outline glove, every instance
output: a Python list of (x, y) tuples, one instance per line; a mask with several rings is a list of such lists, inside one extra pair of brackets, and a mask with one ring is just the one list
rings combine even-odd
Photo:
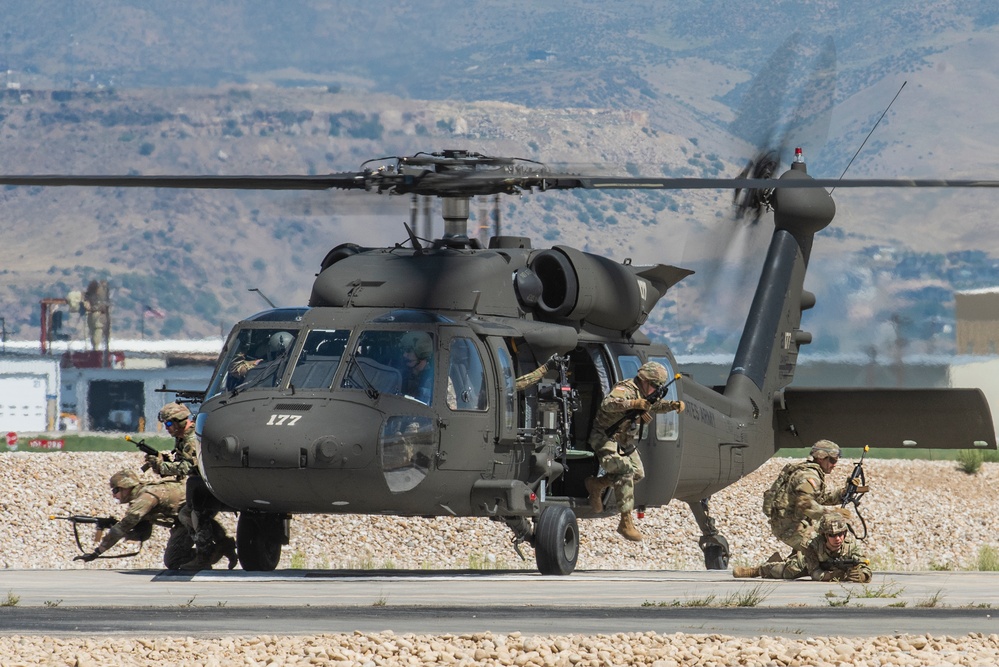
[(685, 409), (685, 403), (682, 401), (673, 401), (672, 404), (673, 409), (678, 413), (682, 413)]
[(651, 406), (647, 400), (643, 398), (635, 399), (626, 402), (624, 406), (626, 410), (639, 410), (644, 412), (649, 410)]
[(159, 473), (160, 469), (160, 466), (163, 461), (162, 454), (155, 455), (147, 454), (145, 457), (145, 468), (147, 469), (152, 468), (155, 472)]
[(650, 412), (643, 412), (640, 417), (643, 424), (648, 424), (652, 421), (653, 417)]
[(73, 561), (77, 561), (90, 562), (98, 558), (99, 552), (95, 551), (90, 553), (80, 555), (73, 558)]
[(846, 578), (847, 581), (855, 583), (868, 583), (870, 580), (870, 576), (863, 570), (858, 567), (854, 567), (847, 573)]

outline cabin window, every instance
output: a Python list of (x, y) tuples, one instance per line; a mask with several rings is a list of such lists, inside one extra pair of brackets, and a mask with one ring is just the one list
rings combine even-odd
[[(677, 441), (679, 434), (679, 417), (677, 412), (656, 413), (655, 432), (657, 440), (664, 441)], [(654, 361), (661, 364), (666, 368), (668, 377), (673, 378), (675, 373), (669, 357), (650, 357), (650, 361)], [(674, 382), (670, 384), (665, 400), (673, 401), (677, 400), (677, 384)]]
[(506, 432), (512, 431), (516, 426), (515, 394), (514, 390), (515, 382), (512, 359), (506, 347), (502, 345), (495, 345), (494, 348), (501, 375), (501, 400), (503, 408), (502, 420), (503, 428)]
[(481, 357), (472, 340), (468, 338), (457, 337), (452, 339), (450, 346), (450, 358), (447, 393), (447, 405), (451, 410), (462, 411), (484, 411), (488, 408), (484, 369)]

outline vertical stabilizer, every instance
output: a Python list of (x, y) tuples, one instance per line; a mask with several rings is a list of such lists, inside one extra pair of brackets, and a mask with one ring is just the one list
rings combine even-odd
[[(830, 223), (835, 215), (835, 205), (827, 192), (820, 188), (782, 188), (778, 186), (773, 196), (775, 212), (775, 230), (725, 390), (725, 395), (737, 401), (749, 399), (754, 416), (771, 409), (773, 394), (792, 381), (799, 347), (811, 341), (810, 335), (800, 329), (801, 312), (814, 304), (814, 296), (802, 288), (814, 235)], [(801, 163), (796, 163), (780, 179), (810, 179)]]

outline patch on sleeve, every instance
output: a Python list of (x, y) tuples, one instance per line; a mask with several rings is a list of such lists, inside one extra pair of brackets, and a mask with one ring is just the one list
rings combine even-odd
[(806, 479), (816, 492), (817, 490), (818, 492), (818, 485), (816, 480), (812, 478), (806, 478)]

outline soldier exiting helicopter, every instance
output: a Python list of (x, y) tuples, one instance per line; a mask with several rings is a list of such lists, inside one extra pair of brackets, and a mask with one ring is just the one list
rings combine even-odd
[(181, 511), (181, 521), (191, 527), (196, 553), (195, 558), (181, 565), (179, 569), (188, 570), (209, 569), (224, 556), (228, 558), (229, 569), (233, 569), (237, 563), (234, 539), (226, 534), (224, 527), (215, 519), (216, 513), (224, 507), (212, 494), (202, 478), (197, 464), (198, 446), (194, 423), (190, 410), (182, 403), (173, 402), (168, 404), (159, 412), (158, 419), (175, 439), (172, 460), (168, 461), (161, 455), (146, 455), (146, 464), (162, 477), (175, 477), (179, 480), (186, 478), (186, 502)]
[[(685, 408), (684, 402), (660, 400), (651, 405), (646, 398), (670, 379), (665, 366), (656, 362), (647, 362), (640, 367), (635, 378), (618, 382), (600, 404), (590, 435), (589, 444), (597, 456), (604, 472), (603, 476), (586, 478), (585, 483), (591, 509), (598, 514), (603, 512), (602, 492), (609, 487), (613, 487), (621, 518), (617, 531), (628, 540), (640, 542), (643, 538), (633, 521), (632, 512), (634, 505), (634, 484), (644, 478), (644, 469), (637, 447), (641, 425), (652, 421), (652, 413), (673, 411), (682, 412)], [(639, 411), (641, 416), (632, 420), (625, 419), (614, 433), (608, 434), (608, 430), (630, 411)]]

